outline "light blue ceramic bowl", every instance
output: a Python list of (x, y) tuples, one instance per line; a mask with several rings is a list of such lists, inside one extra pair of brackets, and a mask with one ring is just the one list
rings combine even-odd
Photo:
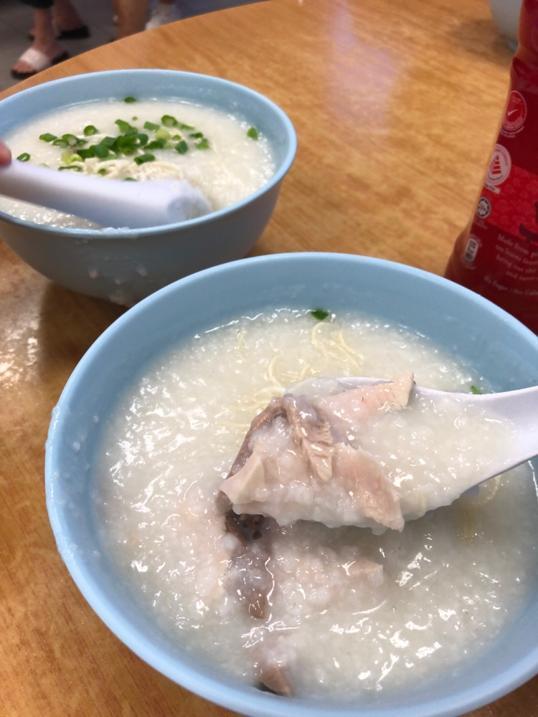
[(293, 161), (296, 149), (296, 135), (288, 116), (266, 97), (248, 88), (219, 78), (197, 74), (157, 69), (137, 70), (133, 69), (79, 75), (39, 85), (11, 96), (0, 102), (0, 138), (30, 119), (66, 106), (110, 98), (121, 98), (131, 95), (143, 99), (181, 98), (232, 113), (260, 129), (270, 142), (276, 165), (275, 174), (263, 187), (240, 202), (205, 216), (181, 223), (144, 229), (104, 231), (56, 228), (19, 220), (0, 211), (0, 235), (17, 254), (35, 269), (59, 284), (75, 291), (129, 305), (181, 277), (207, 267), (243, 257), (260, 237), (274, 209), (282, 181)]
[(522, 609), (482, 656), (425, 684), (417, 684), (401, 693), (382, 693), (377, 701), (344, 706), (333, 703), (282, 698), (266, 694), (222, 675), (217, 666), (205, 663), (181, 650), (181, 636), (163, 634), (122, 583), (100, 546), (98, 522), (92, 511), (92, 469), (104, 419), (95, 424), (93, 416), (105, 419), (112, 411), (120, 393), (140, 375), (148, 361), (197, 332), (243, 314), (277, 306), (305, 307), (324, 306), (334, 310), (354, 309), (409, 326), (468, 361), (499, 391), (538, 383), (538, 338), (512, 317), (483, 298), (451, 282), (413, 268), (376, 259), (336, 254), (285, 254), (245, 260), (211, 268), (170, 285), (141, 302), (115, 322), (87, 352), (68, 381), (52, 419), (46, 450), (46, 486), (48, 511), (59, 550), (75, 582), (91, 606), (114, 633), (140, 657), (169, 678), (212, 701), (252, 717), (424, 717), (460, 715), (515, 688), (538, 671), (538, 646), (535, 635), (538, 622), (538, 583)]

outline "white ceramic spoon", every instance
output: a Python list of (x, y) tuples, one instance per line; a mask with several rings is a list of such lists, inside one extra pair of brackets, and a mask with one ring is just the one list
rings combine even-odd
[[(514, 427), (515, 439), (508, 450), (501, 456), (496, 456), (488, 463), (486, 474), (473, 476), (465, 491), (538, 455), (538, 386), (499, 393), (482, 394), (447, 392), (414, 385), (414, 393), (434, 401), (455, 401), (462, 409), (470, 405), (485, 409), (494, 416), (510, 421)], [(329, 387), (331, 382), (334, 386), (353, 387), (387, 382), (383, 379), (364, 377), (343, 377), (336, 379), (310, 379), (292, 387), (290, 391), (295, 394), (310, 393), (318, 385), (320, 390)]]
[(138, 228), (163, 225), (187, 220), (210, 212), (211, 208), (205, 196), (188, 182), (183, 180), (129, 182), (110, 179), (93, 178), (73, 171), (57, 171), (14, 160), (10, 165), (0, 168), (0, 194), (85, 218), (105, 227), (121, 227)]

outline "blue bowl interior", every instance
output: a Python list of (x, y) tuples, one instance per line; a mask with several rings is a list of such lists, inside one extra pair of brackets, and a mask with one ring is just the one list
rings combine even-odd
[[(266, 185), (245, 200), (241, 204), (262, 192), (267, 186), (276, 184), (287, 172), (295, 155), (296, 139), (292, 124), (284, 112), (268, 98), (244, 86), (216, 77), (179, 71), (148, 69), (135, 69), (92, 73), (77, 75), (36, 86), (6, 98), (0, 102), (0, 137), (6, 137), (12, 131), (37, 117), (68, 106), (110, 99), (122, 100), (125, 96), (133, 96), (139, 99), (182, 99), (198, 104), (210, 106), (244, 120), (256, 127), (266, 136), (271, 146), (276, 169), (274, 174)], [(31, 224), (22, 220), (16, 220), (0, 211), (0, 217), (21, 224)], [(83, 234), (84, 230), (59, 230), (55, 228), (55, 232)], [(234, 209), (235, 204), (219, 213)], [(125, 105), (132, 108), (136, 105)]]
[(203, 664), (158, 629), (115, 574), (115, 570), (101, 550), (98, 524), (93, 518), (92, 467), (103, 427), (121, 392), (132, 384), (150, 360), (195, 333), (241, 314), (269, 307), (310, 307), (322, 305), (333, 310), (357, 310), (407, 326), (423, 334), (469, 363), (498, 391), (538, 384), (538, 339), (509, 315), (475, 294), (445, 280), (411, 268), (379, 260), (332, 254), (292, 254), (256, 258), (212, 268), (166, 287), (131, 309), (99, 338), (79, 364), (66, 387), (52, 421), (47, 447), (46, 472), (48, 509), (59, 550), (79, 588), (104, 621), (136, 653), (166, 675), (208, 698), (245, 714), (319, 717), (338, 714), (391, 715), (401, 717), (460, 714), (513, 688), (537, 671), (538, 575), (533, 596), (512, 624), (508, 625), (486, 654), (434, 680), (398, 693), (384, 693), (376, 700), (337, 709), (334, 703), (282, 700), (221, 676), (217, 667)]

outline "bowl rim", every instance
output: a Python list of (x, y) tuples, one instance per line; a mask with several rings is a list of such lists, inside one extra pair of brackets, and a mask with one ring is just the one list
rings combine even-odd
[[(193, 72), (153, 68), (134, 68), (131, 69), (107, 70), (83, 73), (60, 78), (29, 87), (0, 100), (0, 109), (10, 110), (9, 105), (14, 104), (23, 96), (38, 94), (45, 88), (57, 85), (68, 85), (95, 76), (122, 76), (129, 75), (138, 76), (155, 74), (181, 78), (198, 78), (203, 82), (207, 82), (244, 92), (252, 96), (282, 122), (285, 129), (288, 147), (285, 156), (272, 176), (259, 188), (242, 199), (216, 211), (184, 221), (161, 225), (139, 228), (130, 228), (126, 227), (93, 229), (72, 227), (59, 227), (51, 225), (40, 224), (14, 216), (0, 209), (0, 220), (26, 228), (52, 235), (67, 236), (100, 240), (123, 238), (142, 238), (151, 235), (173, 232), (218, 220), (225, 216), (241, 209), (269, 191), (283, 179), (293, 163), (297, 149), (297, 134), (290, 119), (283, 109), (267, 96), (243, 84), (216, 76)], [(86, 103), (67, 103), (58, 107), (65, 108)], [(101, 100), (88, 100), (89, 104)]]
[(407, 265), (385, 259), (342, 253), (318, 252), (295, 252), (260, 256), (217, 265), (180, 279), (145, 298), (114, 321), (92, 344), (77, 364), (67, 381), (52, 415), (46, 444), (45, 471), (46, 502), (49, 519), (59, 553), (76, 585), (92, 609), (111, 631), (141, 659), (171, 680), (205, 699), (242, 714), (251, 714), (262, 717), (358, 717), (455, 717), (489, 703), (518, 687), (538, 672), (538, 645), (496, 675), (487, 677), (472, 687), (440, 700), (434, 697), (426, 698), (418, 705), (402, 705), (397, 708), (366, 706), (362, 709), (357, 703), (339, 705), (320, 700), (319, 705), (311, 701), (288, 699), (250, 690), (248, 685), (233, 684), (183, 662), (182, 657), (170, 658), (143, 631), (135, 628), (93, 582), (91, 567), (79, 561), (67, 544), (63, 515), (65, 508), (55, 502), (54, 475), (59, 472), (61, 435), (68, 420), (71, 402), (79, 390), (79, 384), (87, 369), (99, 355), (101, 348), (116, 337), (126, 324), (137, 320), (153, 304), (173, 299), (188, 284), (210, 281), (213, 276), (253, 266), (295, 263), (299, 266), (305, 261), (339, 262), (344, 261), (400, 272), (426, 281), (433, 285), (442, 286), (496, 315), (529, 342), (535, 343), (538, 356), (538, 336), (507, 312), (482, 296), (441, 276)]

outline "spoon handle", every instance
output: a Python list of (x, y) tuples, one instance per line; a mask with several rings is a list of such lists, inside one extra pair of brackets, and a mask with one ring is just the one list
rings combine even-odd
[[(505, 471), (538, 455), (538, 386), (496, 393), (479, 394), (446, 392), (419, 386), (415, 386), (416, 393), (433, 400), (443, 400), (452, 399), (462, 405), (468, 404), (485, 409), (493, 416), (510, 421), (514, 426), (516, 433), (515, 439), (510, 451), (506, 453), (495, 470), (491, 472), (489, 477)], [(358, 378), (342, 379), (352, 385), (363, 385), (378, 381), (378, 379)]]
[(513, 447), (514, 461), (513, 465), (531, 458), (538, 454), (538, 386), (505, 392), (479, 395), (468, 398), (475, 405), (488, 409), (495, 414), (511, 421), (517, 432), (516, 443)]
[(187, 182), (175, 181), (128, 182), (91, 177), (71, 171), (56, 171), (14, 160), (11, 164), (0, 169), (0, 193), (14, 198), (85, 218), (106, 227), (129, 227), (134, 228), (154, 226), (185, 220), (209, 211), (209, 206), (202, 194)]

